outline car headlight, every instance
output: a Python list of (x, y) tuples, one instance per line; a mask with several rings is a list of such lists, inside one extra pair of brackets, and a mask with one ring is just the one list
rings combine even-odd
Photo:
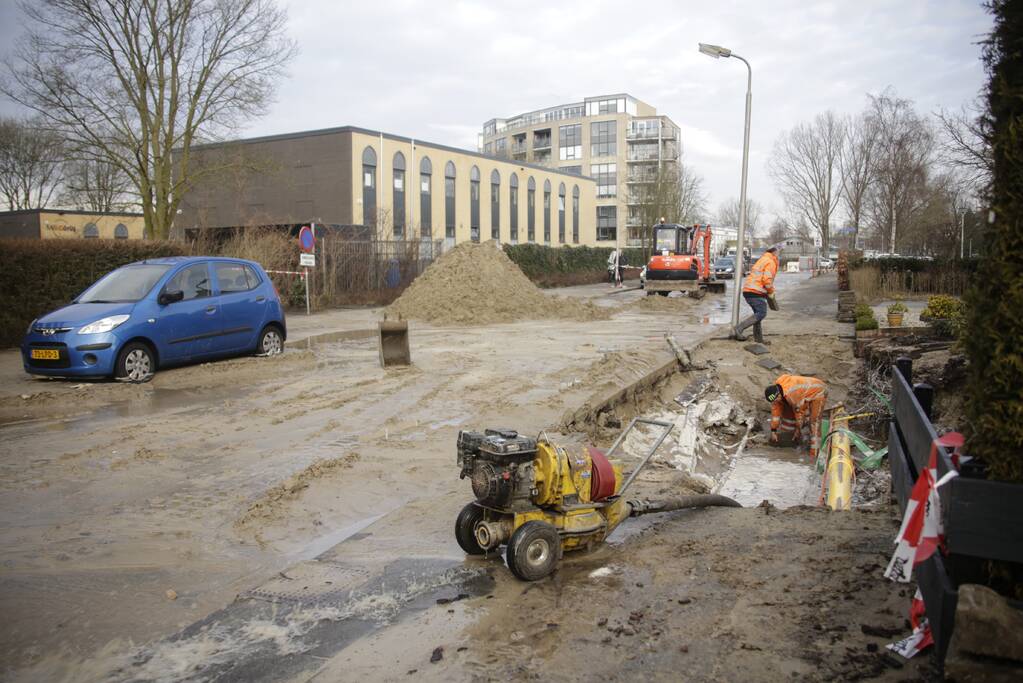
[(97, 321), (83, 327), (78, 332), (78, 334), (93, 334), (109, 332), (125, 322), (129, 319), (130, 315), (114, 315)]

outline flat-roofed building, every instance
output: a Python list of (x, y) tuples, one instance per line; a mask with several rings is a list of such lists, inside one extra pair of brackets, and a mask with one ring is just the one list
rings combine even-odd
[(104, 212), (52, 209), (32, 209), (27, 210), (0, 212), (0, 238), (53, 239), (145, 239), (145, 224), (142, 214), (136, 213)]
[(592, 176), (596, 182), (596, 202), (597, 244), (610, 246), (639, 245), (641, 240), (641, 230), (649, 228), (643, 207), (662, 167), (672, 164), (677, 168), (680, 158), (681, 135), (677, 125), (650, 105), (626, 94), (587, 97), (581, 101), (537, 110), (509, 118), (496, 118), (485, 122), (479, 142), (480, 150), (488, 156), (544, 165), (573, 173)]
[(445, 240), (448, 244), (493, 239), (510, 243), (533, 242), (552, 245), (596, 245), (595, 180), (584, 176), (521, 161), (498, 159), (471, 151), (350, 126), (241, 140), (193, 148), (193, 161), (205, 169), (244, 158), (238, 169), (215, 180), (206, 179), (185, 195), (174, 227), (176, 231), (256, 225), (298, 225), (312, 222), (340, 226), (368, 226), (377, 239), (392, 240), (424, 239)]

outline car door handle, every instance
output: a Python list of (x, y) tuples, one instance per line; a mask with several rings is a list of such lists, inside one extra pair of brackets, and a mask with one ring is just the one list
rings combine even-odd
[(211, 314), (215, 313), (217, 309), (215, 306), (210, 306), (206, 308), (206, 313)]
[(260, 303), (266, 300), (265, 296), (259, 296), (254, 300), (258, 303)]

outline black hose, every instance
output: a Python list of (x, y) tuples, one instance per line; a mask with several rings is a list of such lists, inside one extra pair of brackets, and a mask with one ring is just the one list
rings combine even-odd
[(629, 501), (630, 511), (630, 516), (639, 516), (645, 514), (675, 511), (683, 509), (706, 507), (742, 507), (740, 503), (725, 496), (714, 494), (698, 494), (657, 501)]

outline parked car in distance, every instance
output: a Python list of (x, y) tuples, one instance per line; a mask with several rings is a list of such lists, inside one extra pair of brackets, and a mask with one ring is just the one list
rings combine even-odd
[(252, 353), (274, 355), (281, 353), (286, 335), (286, 321), (278, 293), (263, 268), (253, 261), (214, 257), (173, 257), (148, 260), (125, 265), (103, 276), (68, 305), (40, 317), (30, 325), (22, 344), (23, 368), (30, 374), (53, 376), (110, 376), (137, 381), (164, 367), (225, 356)]
[(834, 267), (834, 263), (831, 259), (827, 258), (821, 258), (819, 262), (820, 269), (821, 268), (829, 269)]
[(719, 257), (714, 261), (713, 268), (714, 276), (719, 279), (732, 279), (734, 276), (734, 259), (731, 257)]

